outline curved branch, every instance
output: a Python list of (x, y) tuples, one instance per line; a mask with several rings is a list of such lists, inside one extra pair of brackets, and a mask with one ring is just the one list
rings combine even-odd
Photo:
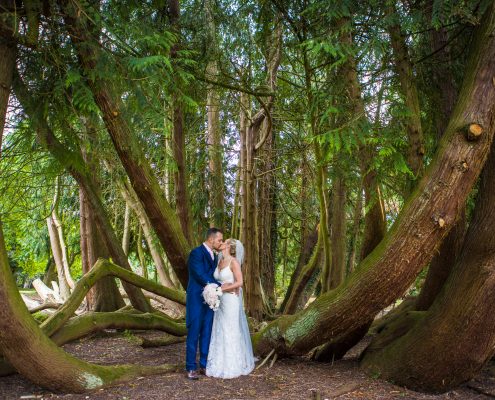
[(80, 279), (70, 297), (62, 307), (52, 316), (43, 323), (41, 327), (47, 336), (52, 336), (70, 317), (75, 311), (81, 303), (92, 286), (100, 279), (107, 276), (113, 276), (139, 287), (177, 302), (181, 304), (185, 304), (185, 294), (177, 290), (165, 287), (157, 283), (148, 280), (116, 265), (105, 259), (99, 259), (91, 270)]
[(172, 319), (162, 314), (149, 313), (137, 314), (118, 312), (88, 312), (88, 313), (72, 318), (50, 338), (59, 346), (87, 335), (93, 333), (106, 329), (149, 329), (160, 330), (175, 336), (183, 336), (187, 334), (187, 329), (184, 323), (178, 323)]

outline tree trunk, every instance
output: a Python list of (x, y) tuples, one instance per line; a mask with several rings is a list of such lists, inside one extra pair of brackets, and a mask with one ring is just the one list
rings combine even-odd
[[(494, 24), (494, 6), (491, 6), (489, 17), (484, 19), (473, 42), (463, 85), (457, 104), (436, 155), (432, 161), (427, 172), (403, 208), (393, 227), (373, 252), (362, 261), (352, 276), (340, 287), (321, 296), (307, 308), (296, 315), (280, 317), (254, 336), (254, 345), (258, 353), (265, 354), (274, 348), (281, 353), (303, 353), (320, 344), (352, 333), (406, 291), (418, 273), (431, 259), (435, 250), (452, 227), (469, 193), (481, 170), (490, 148), (495, 128), (492, 123), (494, 117), (495, 91), (492, 81), (492, 72), (495, 67), (495, 39), (491, 34)], [(477, 141), (467, 141), (462, 129), (469, 123), (476, 123), (485, 129)]]
[[(188, 281), (187, 260), (190, 247), (177, 216), (168, 203), (150, 166), (146, 159), (140, 143), (131, 132), (130, 128), (121, 112), (122, 106), (118, 96), (111, 93), (111, 83), (98, 76), (91, 75), (95, 78), (88, 81), (96, 102), (101, 111), (104, 122), (119, 157), (128, 175), (134, 189), (139, 197), (171, 264), (176, 272), (181, 284), (185, 287)], [(99, 43), (90, 35), (88, 28), (94, 29), (91, 22), (86, 18), (86, 14), (74, 8), (74, 4), (70, 3), (65, 5), (67, 14), (64, 16), (68, 29), (84, 70), (88, 72), (94, 70), (100, 57)]]
[[(302, 153), (300, 168), (301, 173), (300, 192), (301, 224), (300, 234), (301, 234), (300, 240), (301, 246), (297, 263), (293, 273), (292, 273), (286, 293), (280, 308), (282, 313), (286, 313), (287, 303), (295, 287), (295, 283), (298, 279), (303, 268), (309, 261), (318, 240), (318, 229), (313, 229), (309, 226), (310, 188), (309, 172), (307, 162), (306, 155)], [(302, 295), (304, 288), (298, 288), (296, 295)], [(296, 304), (298, 303), (297, 299), (294, 299)]]
[[(4, 18), (9, 11), (3, 12), (3, 10), (8, 10), (14, 8), (14, 0), (7, 0), (2, 2), (2, 11), (0, 15), (2, 19), (2, 23), (0, 27), (0, 54), (2, 54), (2, 58), (0, 64), (0, 158), (1, 156), (2, 142), (6, 116), (12, 82), (16, 56), (16, 42), (13, 37), (14, 34), (13, 29), (14, 23), (9, 16), (5, 22)], [(7, 27), (7, 21), (12, 24), (12, 27)]]
[(359, 236), (361, 229), (360, 229), (362, 213), (363, 203), (363, 192), (361, 184), (356, 194), (356, 201), (354, 209), (352, 227), (351, 244), (351, 248), (350, 253), (348, 259), (348, 274), (351, 274), (354, 270), (356, 265), (356, 261), (358, 250), (358, 242)]
[(365, 353), (362, 366), (371, 373), (415, 390), (441, 392), (447, 391), (472, 378), (493, 355), (495, 351), (495, 315), (493, 311), (495, 304), (495, 246), (492, 229), (495, 223), (495, 145), (492, 150), (481, 177), (478, 201), (460, 255), (442, 291), (426, 312), (409, 313), (414, 317), (409, 324), (403, 323), (389, 328), (388, 337), (385, 343), (379, 334), (377, 343), (373, 342)]
[[(209, 200), (211, 213), (210, 218), (210, 224), (223, 230), (225, 227), (224, 192), (223, 161), (223, 150), (221, 141), (222, 135), (220, 128), (220, 97), (217, 89), (214, 84), (209, 83), (207, 89), (207, 105), (208, 135), (207, 139), (209, 162), (209, 190), (210, 198)], [(213, 0), (206, 0), (204, 6), (207, 22), (207, 35), (209, 46), (209, 60), (206, 69), (206, 76), (210, 81), (215, 82), (218, 77), (218, 54), (216, 28), (214, 18), (215, 13)]]
[[(97, 226), (82, 186), (79, 191), (80, 205), (80, 227), (82, 270), (85, 275), (94, 266), (98, 258), (108, 258), (109, 254)], [(125, 305), (114, 278), (110, 277), (105, 277), (97, 282), (93, 288), (88, 293), (86, 297), (88, 310), (101, 312), (116, 311)]]
[(138, 376), (175, 371), (181, 367), (171, 365), (152, 367), (126, 365), (116, 366), (103, 366), (86, 363), (66, 353), (44, 334), (29, 313), (18, 292), (12, 275), (6, 253), (2, 229), (0, 223), (0, 347), (4, 355), (17, 371), (36, 384), (53, 391), (74, 392), (83, 392), (96, 389), (113, 383), (136, 379)]
[[(61, 298), (65, 301), (70, 295), (71, 286), (73, 288), (74, 283), (71, 278), (67, 277), (68, 270), (67, 253), (65, 247), (65, 241), (63, 241), (63, 236), (57, 226), (55, 220), (60, 224), (57, 217), (56, 218), (57, 213), (59, 193), (59, 178), (56, 179), (55, 192), (52, 204), (52, 214), (46, 219), (53, 257), (57, 271), (58, 281)], [(72, 286), (68, 283), (70, 278), (72, 282)]]
[(129, 205), (126, 201), (124, 219), (124, 224), (122, 240), (122, 247), (124, 252), (127, 256), (129, 255), (130, 239), (130, 235), (131, 231), (130, 226), (131, 226), (130, 222), (131, 218), (131, 210)]
[(394, 21), (388, 27), (392, 47), (395, 59), (395, 65), (399, 79), (405, 104), (410, 114), (407, 121), (406, 128), (408, 136), (409, 146), (407, 154), (407, 163), (414, 176), (413, 180), (410, 180), (406, 189), (406, 196), (412, 191), (416, 179), (421, 176), (423, 169), (423, 162), (424, 150), (420, 111), (419, 98), (417, 91), (413, 69), (406, 43), (401, 31), (399, 23), (399, 16), (394, 5), (391, 1), (385, 10), (386, 17)]
[(329, 290), (334, 289), (342, 283), (345, 277), (346, 267), (345, 259), (346, 253), (346, 213), (345, 206), (346, 202), (347, 190), (341, 171), (337, 171), (337, 175), (334, 180), (332, 198), (332, 205), (331, 242), (333, 247), (332, 250), (332, 263), (330, 277), (330, 281), (328, 287)]
[[(361, 248), (360, 261), (364, 259), (380, 242), (383, 238), (386, 232), (386, 223), (383, 204), (379, 189), (379, 184), (376, 171), (373, 168), (373, 161), (376, 151), (370, 144), (361, 144), (359, 151), (359, 165), (361, 172), (365, 197), (364, 207), (366, 211), (364, 219), (364, 230)], [(341, 70), (342, 75), (345, 81), (348, 99), (353, 110), (352, 115), (366, 116), (366, 112), (362, 96), (361, 89), (358, 78), (356, 61), (351, 51), (349, 51)], [(352, 35), (352, 30), (345, 27), (353, 22), (347, 16), (339, 20), (337, 24), (340, 28), (340, 34), (339, 39), (344, 48), (352, 49), (354, 45)]]
[(147, 266), (146, 265), (144, 252), (142, 240), (143, 240), (142, 233), (142, 228), (140, 225), (138, 232), (138, 237), (136, 243), (136, 248), (141, 269), (141, 274), (144, 278), (149, 279), (148, 274)]
[(322, 257), (322, 242), (320, 230), (318, 228), (317, 237), (317, 242), (314, 247), (312, 255), (295, 280), (290, 291), (286, 296), (287, 299), (283, 308), (282, 309), (282, 314), (292, 314), (296, 312), (301, 298), (308, 283), (318, 267)]
[[(302, 239), (302, 243), (297, 264), (295, 269), (291, 276), (291, 278), (284, 298), (280, 306), (281, 313), (288, 314), (287, 310), (288, 300), (292, 296), (292, 292), (297, 291), (293, 294), (300, 297), (305, 289), (300, 287), (296, 289), (296, 283), (301, 275), (303, 268), (309, 261), (316, 245), (318, 240), (318, 229), (313, 230), (305, 230), (305, 235)], [(296, 305), (298, 303), (298, 299), (294, 299)]]
[(158, 275), (159, 280), (161, 284), (167, 287), (175, 287), (175, 286), (171, 279), (166, 265), (159, 249), (155, 241), (152, 229), (151, 224), (141, 204), (134, 191), (128, 182), (122, 182), (124, 183), (116, 182), (121, 189), (121, 192), (126, 202), (126, 204), (130, 206), (137, 216), (145, 238), (149, 250), (155, 265)]
[[(436, 52), (436, 62), (432, 71), (432, 79), (434, 86), (433, 90), (432, 101), (442, 111), (436, 113), (437, 139), (440, 140), (442, 132), (441, 127), (445, 126), (454, 107), (457, 96), (457, 91), (452, 71), (450, 53), (447, 45), (448, 39), (446, 29), (442, 27), (438, 30), (434, 29), (431, 32), (432, 53)], [(449, 233), (430, 264), (424, 285), (415, 303), (414, 309), (418, 311), (426, 311), (430, 306), (439, 292), (450, 273), (460, 252), (464, 238), (466, 227), (466, 212), (464, 208), (456, 225)], [(431, 10), (431, 6), (426, 8)]]
[(415, 302), (414, 310), (419, 311), (426, 311), (431, 305), (442, 288), (450, 273), (460, 253), (464, 239), (466, 223), (465, 206), (460, 212), (459, 218), (455, 225), (443, 241), (438, 251), (430, 264), (426, 278), (420, 293)]
[(48, 217), (46, 220), (50, 239), (53, 258), (54, 258), (57, 271), (58, 281), (59, 286), (60, 290), (60, 294), (61, 298), (65, 301), (70, 295), (70, 288), (66, 280), (64, 268), (62, 262), (62, 255), (61, 248), (58, 235), (55, 226), (51, 217)]

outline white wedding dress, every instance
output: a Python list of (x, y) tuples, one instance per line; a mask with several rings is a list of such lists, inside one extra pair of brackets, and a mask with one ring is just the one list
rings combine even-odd
[[(209, 349), (206, 368), (206, 376), (228, 379), (233, 378), (248, 374), (254, 369), (255, 361), (245, 313), (243, 308), (242, 295), (242, 290), (239, 295), (231, 293), (225, 293), (221, 296), (219, 309), (215, 312)], [(234, 283), (234, 275), (229, 265), (219, 270), (218, 266), (214, 272), (214, 278), (222, 283)]]

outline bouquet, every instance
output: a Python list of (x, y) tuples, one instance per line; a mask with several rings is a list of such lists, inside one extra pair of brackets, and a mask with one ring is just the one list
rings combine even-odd
[(210, 283), (205, 286), (202, 293), (206, 304), (214, 311), (217, 311), (219, 307), (220, 303), (220, 298), (222, 295), (222, 289), (218, 285), (214, 283)]

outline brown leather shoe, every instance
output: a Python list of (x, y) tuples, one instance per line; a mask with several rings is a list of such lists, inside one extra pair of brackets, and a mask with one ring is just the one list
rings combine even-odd
[(200, 375), (206, 375), (206, 369), (201, 367), (200, 367), (198, 371)]
[(187, 372), (187, 378), (190, 380), (198, 380), (199, 378), (199, 376), (197, 372), (198, 371), (192, 370), (188, 371)]

